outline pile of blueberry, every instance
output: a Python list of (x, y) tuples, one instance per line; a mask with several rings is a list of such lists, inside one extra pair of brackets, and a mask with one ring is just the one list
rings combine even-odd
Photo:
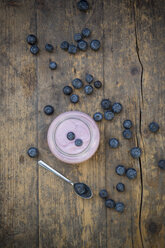
[[(89, 37), (91, 34), (91, 30), (89, 28), (85, 28), (80, 32), (82, 33), (78, 33), (74, 34), (74, 41), (78, 43), (75, 45), (66, 41), (63, 41), (60, 46), (64, 51), (68, 51), (68, 53), (72, 54), (76, 54), (78, 50), (82, 51), (86, 51), (88, 48), (88, 43), (85, 39)], [(99, 40), (95, 39), (90, 41), (90, 48), (95, 51), (99, 50), (99, 49), (101, 45)]]
[(104, 189), (99, 192), (99, 196), (103, 199), (105, 199), (105, 206), (108, 208), (115, 209), (116, 211), (121, 213), (124, 212), (125, 205), (123, 204), (125, 203), (120, 202), (116, 202), (112, 199), (108, 199), (108, 193), (106, 189)]
[[(37, 37), (35, 35), (31, 34), (29, 35), (28, 35), (26, 39), (27, 43), (31, 45), (30, 50), (30, 51), (33, 55), (37, 55), (39, 53), (39, 49), (37, 45), (36, 46), (37, 42)], [(53, 45), (47, 43), (45, 46), (45, 50), (48, 52), (53, 52), (54, 48)], [(57, 67), (57, 63), (53, 61), (50, 61), (49, 66), (49, 67), (51, 70), (55, 70)]]
[[(104, 189), (99, 192), (99, 196), (104, 199), (106, 199), (105, 202), (105, 206), (108, 208), (115, 208), (115, 210), (119, 212), (123, 212), (125, 207), (124, 203), (120, 202), (115, 203), (115, 201), (111, 199), (107, 199), (108, 195), (107, 190)], [(137, 173), (135, 169), (134, 168), (130, 168), (126, 169), (125, 166), (121, 165), (118, 165), (115, 170), (117, 174), (117, 175), (122, 176), (126, 175), (128, 179), (135, 179), (137, 177)], [(116, 190), (119, 192), (124, 192), (125, 190), (125, 185), (123, 183), (119, 182), (116, 186)]]
[(67, 135), (67, 139), (71, 141), (76, 140), (74, 142), (76, 146), (82, 146), (83, 144), (83, 143), (82, 139), (79, 138), (75, 139), (75, 134), (72, 132), (68, 132)]
[(132, 126), (132, 121), (130, 120), (125, 120), (123, 123), (123, 127), (125, 128), (123, 132), (123, 137), (126, 139), (131, 139), (132, 137), (132, 133), (130, 129)]
[[(101, 106), (104, 111), (104, 118), (109, 121), (113, 120), (113, 119), (115, 115), (115, 114), (119, 114), (122, 110), (122, 104), (118, 102), (116, 102), (112, 104), (110, 100), (108, 99), (103, 99), (101, 102)], [(96, 122), (98, 122), (102, 120), (103, 118), (103, 114), (101, 112), (97, 112), (95, 113), (94, 113), (93, 117)]]
[[(72, 87), (68, 85), (63, 88), (63, 93), (66, 95), (70, 96), (70, 100), (72, 103), (76, 103), (79, 102), (79, 96), (76, 94), (71, 94), (73, 93), (73, 88), (74, 88), (75, 89), (81, 89), (82, 87), (84, 88), (84, 92), (86, 95), (90, 95), (92, 94), (94, 89), (92, 85), (90, 84), (93, 82), (94, 78), (92, 75), (87, 73), (85, 77), (85, 79), (88, 84), (84, 86), (83, 81), (81, 79), (77, 78), (76, 77), (73, 81), (72, 79), (72, 85), (73, 87), (72, 89)], [(97, 89), (98, 89), (102, 87), (102, 83), (98, 80), (97, 79), (94, 83), (94, 87)]]

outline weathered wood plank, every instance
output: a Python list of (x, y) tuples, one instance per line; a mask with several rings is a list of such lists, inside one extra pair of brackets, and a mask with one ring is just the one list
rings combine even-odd
[[(139, 225), (140, 219), (141, 196), (142, 192), (140, 162), (130, 157), (129, 151), (132, 147), (137, 146), (138, 142), (137, 132), (139, 132), (140, 108), (141, 93), (140, 89), (141, 85), (140, 81), (141, 77), (141, 69), (136, 50), (135, 23), (134, 24), (133, 7), (131, 1), (104, 1), (104, 34), (105, 38), (104, 43), (104, 69), (105, 97), (109, 97), (112, 102), (120, 102), (123, 106), (123, 111), (118, 116), (116, 115), (113, 121), (105, 124), (106, 148), (106, 184), (109, 189), (112, 199), (123, 202), (126, 208), (124, 213), (120, 214), (114, 211), (107, 210), (107, 247), (142, 247), (142, 244)], [(115, 168), (118, 164), (122, 164), (126, 166), (126, 168), (131, 167), (135, 168), (137, 171), (137, 179), (131, 181), (127, 178), (116, 175)], [(132, 133), (133, 131), (133, 138), (129, 140), (124, 139), (122, 135), (123, 128), (122, 124), (125, 119), (131, 119), (133, 123)], [(118, 138), (121, 146), (117, 149), (110, 149), (108, 146), (108, 139), (113, 137)], [(116, 185), (119, 181), (125, 184), (126, 189), (124, 193), (118, 193), (116, 189)]]
[(0, 72), (1, 90), (0, 105), (1, 113), (0, 124), (1, 122), (0, 149), (1, 159), (0, 168), (1, 166), (0, 183), (1, 187), (0, 194), (0, 247), (6, 248), (17, 247), (38, 247), (38, 225), (37, 202), (37, 173), (35, 165), (35, 161), (31, 159), (26, 155), (26, 151), (30, 145), (37, 146), (37, 114), (36, 103), (37, 105), (36, 90), (37, 84), (35, 66), (36, 59), (30, 55), (28, 46), (26, 43), (26, 37), (29, 32), (35, 33), (35, 20), (34, 1), (24, 1), (24, 3), (20, 1), (1, 1), (0, 14), (0, 34)]
[[(59, 161), (51, 155), (47, 146), (46, 135), (48, 126), (55, 116), (63, 112), (74, 109), (86, 112), (91, 115), (98, 109), (103, 93), (103, 89), (96, 90), (92, 96), (85, 97), (83, 90), (76, 91), (80, 97), (80, 103), (74, 106), (70, 103), (69, 98), (63, 95), (62, 88), (67, 84), (71, 85), (71, 81), (76, 77), (80, 77), (84, 81), (86, 72), (89, 72), (102, 81), (103, 75), (103, 63), (102, 48), (97, 54), (89, 49), (86, 53), (81, 52), (73, 56), (65, 52), (60, 49), (60, 44), (64, 39), (72, 43), (74, 33), (79, 32), (87, 25), (92, 31), (92, 37), (100, 39), (102, 35), (101, 27), (102, 23), (102, 13), (98, 10), (102, 9), (102, 4), (100, 0), (94, 3), (92, 8), (87, 14), (81, 13), (77, 10), (75, 1), (59, 1), (54, 2), (46, 1), (38, 4), (38, 11), (37, 24), (39, 43), (42, 50), (38, 59), (38, 74), (39, 88), (38, 92), (39, 102), (39, 147), (41, 154), (41, 158), (65, 175), (75, 181), (84, 181), (92, 187), (95, 197), (89, 201), (83, 200), (75, 196), (71, 188), (64, 182), (52, 175), (40, 169), (39, 187), (40, 191), (39, 197), (40, 201), (40, 241), (41, 247), (97, 247), (106, 246), (106, 211), (101, 201), (97, 195), (100, 188), (104, 187), (105, 181), (105, 172), (103, 136), (104, 131), (103, 124), (100, 125), (102, 136), (100, 148), (97, 154), (91, 159), (85, 163), (78, 165), (67, 165)], [(45, 104), (52, 104), (55, 108), (55, 112), (54, 116), (50, 117), (45, 116), (42, 110)], [(49, 54), (44, 51), (45, 42), (49, 42), (58, 47), (53, 54)], [(58, 67), (56, 71), (51, 71), (48, 67), (49, 59), (57, 61)]]
[[(164, 159), (165, 153), (165, 112), (164, 108), (165, 104), (165, 85), (164, 78), (165, 80), (164, 63), (165, 39), (165, 18), (164, 20), (165, 6), (164, 1), (144, 1), (142, 2), (136, 1), (134, 5), (135, 13), (135, 18), (137, 33), (137, 40), (139, 51), (139, 55), (143, 68), (143, 72), (141, 84), (141, 90), (143, 97), (143, 101), (141, 105), (141, 145), (143, 145), (142, 168), (143, 190), (143, 196), (142, 209), (141, 224), (144, 247), (150, 247), (154, 248), (161, 247), (165, 247), (165, 239), (164, 235), (165, 231), (164, 208), (165, 197), (164, 196), (165, 181), (164, 176), (164, 171), (159, 170), (157, 164), (160, 159)], [(153, 121), (159, 122), (160, 128), (159, 132), (156, 134), (151, 133), (148, 129), (148, 124)]]

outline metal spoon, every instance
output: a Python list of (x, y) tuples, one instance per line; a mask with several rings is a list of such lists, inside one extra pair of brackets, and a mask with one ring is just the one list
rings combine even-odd
[(39, 165), (55, 174), (56, 175), (61, 178), (65, 181), (72, 185), (76, 194), (81, 197), (85, 199), (90, 199), (93, 195), (93, 194), (90, 188), (86, 184), (82, 183), (74, 183), (70, 180), (65, 177), (61, 174), (52, 168), (47, 164), (41, 160), (39, 162), (38, 160), (38, 165)]

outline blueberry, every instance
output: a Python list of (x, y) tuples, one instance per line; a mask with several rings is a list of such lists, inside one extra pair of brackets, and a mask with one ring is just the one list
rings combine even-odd
[(27, 152), (27, 153), (29, 156), (29, 157), (33, 158), (37, 157), (39, 153), (38, 149), (34, 147), (30, 147)]
[(93, 86), (89, 85), (86, 85), (84, 88), (84, 90), (85, 94), (89, 95), (92, 94), (93, 90)]
[(122, 183), (118, 183), (116, 186), (117, 191), (122, 192), (126, 191), (125, 190), (125, 185)]
[(139, 147), (135, 147), (131, 149), (130, 152), (131, 156), (134, 158), (139, 158), (141, 155), (141, 149)]
[(130, 129), (132, 126), (132, 121), (130, 120), (125, 120), (123, 123), (123, 127), (127, 129)]
[(83, 142), (81, 139), (76, 139), (75, 141), (75, 145), (78, 146), (82, 146)]
[(63, 41), (60, 46), (60, 48), (64, 50), (68, 50), (69, 46), (69, 43), (67, 41)]
[(128, 168), (126, 172), (126, 176), (130, 179), (135, 179), (137, 177), (137, 173), (135, 169), (133, 168)]
[(39, 51), (39, 49), (37, 45), (32, 45), (30, 49), (30, 52), (34, 55), (36, 55)]
[(160, 160), (158, 163), (159, 168), (164, 169), (165, 171), (165, 160)]
[(86, 189), (84, 184), (82, 183), (77, 183), (73, 185), (75, 186), (74, 187), (76, 191), (79, 195), (84, 195), (82, 194), (86, 193)]
[(63, 93), (66, 95), (70, 95), (73, 91), (73, 89), (69, 86), (65, 86), (63, 89)]
[(80, 33), (76, 33), (75, 35), (74, 33), (74, 40), (77, 42), (81, 40), (82, 40), (82, 35)]
[(106, 189), (104, 189), (99, 192), (99, 196), (102, 198), (106, 198), (108, 195), (108, 193)]
[(54, 49), (53, 45), (49, 44), (46, 44), (45, 46), (45, 50), (49, 52), (52, 52)]
[(101, 102), (101, 107), (105, 110), (109, 109), (111, 105), (111, 103), (109, 99), (103, 99)]
[(132, 133), (129, 129), (125, 129), (123, 132), (123, 137), (126, 139), (131, 139), (132, 137)]
[(93, 115), (93, 119), (97, 122), (101, 121), (103, 117), (102, 113), (98, 112), (97, 112)]
[(102, 83), (98, 80), (94, 82), (95, 89), (96, 88), (98, 89), (102, 87)]
[(93, 80), (93, 76), (92, 75), (87, 73), (85, 79), (87, 83), (91, 83)]
[(67, 135), (67, 139), (70, 140), (74, 140), (75, 138), (75, 134), (72, 132), (68, 132)]
[(154, 133), (155, 133), (159, 130), (159, 126), (158, 123), (154, 122), (151, 122), (148, 127), (149, 127), (149, 130)]
[(55, 70), (57, 67), (57, 66), (56, 62), (52, 61), (49, 63), (49, 67), (51, 70)]
[(117, 202), (115, 208), (116, 211), (122, 213), (123, 212), (125, 207), (124, 203), (120, 202)]
[(112, 111), (108, 110), (104, 112), (104, 118), (107, 120), (112, 120), (114, 117), (114, 113)]
[(91, 33), (90, 29), (86, 28), (85, 27), (82, 31), (82, 36), (85, 38), (89, 37)]
[(79, 96), (75, 94), (72, 94), (70, 97), (70, 101), (73, 103), (77, 103), (79, 100)]
[(81, 11), (87, 11), (89, 9), (89, 5), (87, 1), (85, 0), (80, 0), (77, 4), (77, 8)]
[(75, 45), (71, 44), (69, 44), (68, 51), (70, 54), (76, 54), (77, 50), (77, 47)]
[(122, 105), (119, 103), (115, 103), (112, 105), (112, 109), (114, 113), (120, 113), (122, 110)]
[(83, 82), (78, 78), (75, 78), (72, 82), (72, 84), (75, 89), (79, 89), (83, 86)]
[(118, 165), (115, 170), (117, 174), (121, 176), (125, 174), (126, 170), (126, 168), (122, 165)]
[(79, 42), (78, 40), (78, 45), (77, 46), (80, 50), (85, 51), (86, 51), (88, 47), (88, 43), (85, 41), (84, 40), (80, 40)]
[(44, 108), (44, 113), (47, 115), (52, 115), (54, 113), (54, 109), (53, 106), (49, 105), (46, 105)]
[(115, 208), (116, 203), (115, 202), (115, 201), (111, 199), (107, 199), (105, 202), (105, 206), (108, 208)]
[(29, 36), (28, 34), (26, 41), (27, 39), (28, 44), (32, 45), (36, 44), (37, 40), (37, 37), (35, 35), (31, 34)]
[(109, 141), (109, 146), (112, 148), (118, 148), (119, 144), (119, 141), (115, 138), (111, 138)]
[(100, 47), (100, 41), (98, 40), (92, 40), (90, 44), (91, 49), (95, 51), (97, 51)]

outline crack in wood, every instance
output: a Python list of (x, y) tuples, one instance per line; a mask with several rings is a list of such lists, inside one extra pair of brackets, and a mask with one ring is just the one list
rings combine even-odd
[[(141, 67), (140, 87), (141, 97), (141, 101), (143, 106), (143, 72), (144, 70), (142, 62), (140, 57), (139, 50), (138, 42), (137, 31), (136, 20), (135, 7), (136, 1), (134, 1), (133, 4), (133, 9), (134, 27), (135, 32), (136, 50), (137, 56), (139, 63)], [(142, 246), (144, 248), (142, 232), (141, 227), (141, 218), (142, 214), (143, 196), (143, 184), (142, 167), (141, 158), (139, 158), (140, 177), (141, 183), (141, 198), (140, 202), (139, 217), (139, 227), (140, 235)], [(141, 129), (142, 122), (141, 115), (142, 113), (141, 108), (141, 104), (139, 105), (140, 111), (139, 122), (139, 126), (140, 136), (142, 140), (142, 144), (143, 142), (143, 141)], [(138, 137), (137, 138), (137, 143), (139, 147)]]

